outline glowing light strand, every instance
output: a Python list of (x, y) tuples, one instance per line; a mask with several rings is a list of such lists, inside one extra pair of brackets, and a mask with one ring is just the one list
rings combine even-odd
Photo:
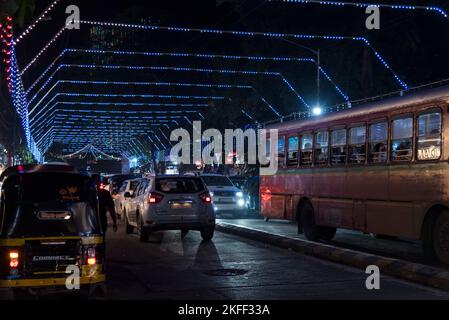
[(14, 42), (14, 46), (21, 42), (21, 40), (31, 33), (32, 30), (47, 16), (60, 1), (61, 0), (55, 0), (49, 5), (39, 17), (22, 32), (17, 38)]
[(446, 11), (439, 7), (433, 6), (406, 5), (398, 4), (390, 4), (368, 3), (360, 3), (341, 1), (330, 1), (308, 0), (266, 0), (269, 2), (281, 2), (303, 4), (316, 4), (328, 6), (340, 6), (338, 7), (347, 6), (361, 7), (363, 8), (371, 6), (375, 6), (381, 8), (386, 8), (402, 10), (424, 10), (437, 13), (445, 18), (448, 18), (448, 15)]
[[(154, 57), (166, 56), (169, 57), (184, 57), (204, 59), (214, 59), (237, 60), (260, 61), (289, 62), (296, 62), (300, 63), (305, 62), (316, 63), (316, 60), (312, 58), (279, 57), (259, 56), (222, 55), (199, 53), (187, 53), (181, 52), (177, 53), (169, 52), (150, 52), (128, 51), (103, 50), (93, 49), (77, 49), (69, 48), (63, 50), (61, 54), (57, 57), (32, 85), (30, 89), (34, 87), (49, 71), (56, 63), (59, 60), (67, 53), (78, 53), (101, 54), (126, 55), (140, 55)], [(335, 88), (335, 89), (346, 101), (350, 100), (347, 94), (342, 91), (340, 87), (336, 85), (334, 81), (324, 69), (320, 66), (320, 71), (325, 77)]]
[[(275, 76), (280, 78), (300, 101), (308, 108), (310, 108), (309, 104), (303, 98), (290, 83), (281, 73), (277, 72), (256, 71), (248, 70), (211, 69), (201, 68), (174, 67), (170, 66), (134, 66), (112, 65), (72, 64), (60, 64), (52, 75), (44, 84), (45, 87), (51, 80), (55, 74), (63, 68), (76, 68), (99, 69), (104, 69), (117, 70), (121, 69), (130, 70), (149, 70), (164, 71), (187, 72), (212, 73), (229, 74), (238, 74), (249, 75), (253, 76), (258, 75)], [(33, 108), (30, 113), (34, 112), (36, 107)]]
[[(334, 35), (322, 35), (300, 34), (279, 33), (263, 32), (242, 31), (194, 28), (157, 26), (149, 25), (129, 24), (81, 20), (79, 21), (74, 21), (83, 24), (121, 28), (129, 28), (131, 29), (157, 31), (158, 30), (174, 32), (196, 32), (204, 34), (215, 34), (222, 35), (224, 34), (238, 36), (257, 36), (273, 38), (283, 38), (306, 39), (310, 40), (314, 39), (329, 40), (348, 40), (359, 41), (367, 45), (368, 40), (363, 37), (358, 37)], [(382, 64), (386, 68), (392, 73), (394, 77), (404, 90), (408, 88), (408, 86), (393, 70), (379, 52), (375, 51), (375, 56)], [(56, 40), (65, 29), (64, 26), (44, 47), (26, 67), (22, 72), (24, 72), (35, 63), (41, 54)], [(374, 48), (369, 44), (369, 49), (374, 50)]]

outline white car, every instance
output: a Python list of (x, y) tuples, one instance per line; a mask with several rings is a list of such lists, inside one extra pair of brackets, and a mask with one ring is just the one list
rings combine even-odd
[(215, 223), (215, 214), (213, 210), (211, 197), (203, 181), (198, 177), (194, 177), (174, 175), (166, 175), (164, 176), (159, 176), (150, 180), (144, 180), (140, 182), (133, 195), (127, 194), (131, 198), (129, 205), (130, 210), (125, 213), (126, 234), (131, 234), (136, 229), (141, 241), (147, 241), (151, 233), (160, 230), (181, 230), (184, 236), (190, 230), (199, 230), (204, 241), (210, 241), (214, 235)]
[(245, 216), (248, 212), (248, 208), (247, 201), (245, 201), (245, 197), (242, 191), (233, 184), (229, 178), (223, 175), (213, 174), (201, 174), (200, 176), (206, 185), (212, 197), (214, 210), (216, 214), (228, 214), (234, 217), (240, 217)]
[(116, 212), (122, 218), (124, 215), (127, 209), (129, 202), (130, 198), (125, 196), (125, 194), (131, 195), (132, 196), (134, 194), (135, 190), (141, 180), (146, 180), (142, 178), (137, 178), (139, 179), (135, 179), (125, 180), (122, 184), (120, 188), (118, 193), (113, 197), (114, 199), (115, 206)]

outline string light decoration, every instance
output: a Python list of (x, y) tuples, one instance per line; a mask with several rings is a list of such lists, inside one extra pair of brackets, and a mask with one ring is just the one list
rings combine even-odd
[(74, 153), (62, 156), (61, 158), (64, 159), (70, 159), (77, 158), (84, 159), (89, 153), (93, 156), (95, 160), (101, 159), (102, 160), (110, 160), (121, 161), (122, 159), (107, 154), (95, 147), (91, 144), (90, 144)]
[[(122, 69), (127, 70), (137, 70), (144, 71), (142, 70), (164, 71), (185, 72), (212, 73), (227, 74), (239, 74), (253, 76), (261, 75), (278, 77), (307, 108), (311, 107), (282, 74), (278, 72), (243, 70), (217, 69), (197, 68), (162, 66), (135, 66), (113, 65), (78, 64), (60, 64), (43, 86), (45, 87), (53, 78), (57, 72), (64, 68), (96, 69), (118, 70)], [(34, 107), (30, 110), (30, 114), (34, 112), (36, 108)], [(37, 103), (40, 104), (43, 98)]]
[[(47, 95), (57, 86), (62, 83), (74, 84), (79, 85), (110, 85), (127, 86), (131, 85), (144, 86), (155, 86), (157, 87), (162, 86), (177, 87), (200, 88), (230, 89), (252, 90), (257, 93), (257, 91), (254, 87), (249, 85), (229, 84), (217, 84), (195, 83), (152, 82), (144, 82), (122, 81), (95, 81), (87, 80), (89, 81), (81, 80), (59, 80), (47, 91)], [(282, 117), (282, 115), (276, 111), (276, 109), (261, 95), (260, 100), (272, 110), (278, 117)], [(30, 98), (30, 103), (35, 99), (41, 90), (46, 87), (41, 87), (31, 100)], [(198, 115), (204, 120), (205, 118), (199, 111)], [(33, 118), (30, 120), (33, 121)]]
[(12, 103), (16, 112), (20, 116), (21, 124), (25, 134), (26, 143), (29, 151), (37, 161), (42, 161), (43, 159), (42, 155), (35, 142), (32, 136), (29, 124), (28, 105), (26, 95), (21, 78), (16, 58), (13, 33), (12, 28), (12, 18), (7, 17), (6, 35), (3, 31), (6, 42), (6, 51), (8, 67), (7, 68), (7, 75), (8, 86), (11, 96)]
[(28, 64), (28, 65), (25, 66), (20, 73), (21, 77), (27, 71), (52, 44), (57, 41), (58, 38), (63, 34), (66, 29), (65, 26), (61, 28), (45, 46), (40, 50)]
[[(127, 120), (131, 119), (130, 126), (127, 127), (129, 132), (136, 133), (141, 133), (140, 128), (154, 122), (153, 120), (164, 119), (169, 115), (178, 118), (185, 114), (197, 114), (197, 111), (193, 110), (173, 110), (169, 111), (163, 110), (133, 110), (131, 111), (91, 109), (81, 109), (77, 110), (73, 109), (57, 108), (58, 105), (64, 105), (68, 104), (63, 102), (61, 103), (57, 103), (51, 108), (54, 108), (53, 112), (50, 116), (45, 118), (43, 122), (38, 121), (34, 127), (33, 125), (33, 131), (39, 143), (45, 131), (45, 127), (52, 123), (55, 118), (64, 114), (76, 113), (70, 115), (70, 120), (72, 120), (80, 123), (88, 121), (90, 119), (96, 121), (101, 121), (105, 123), (99, 123), (89, 130), (89, 134), (90, 134), (100, 127), (108, 128), (112, 123), (119, 125), (120, 123), (128, 124)], [(111, 120), (115, 118), (115, 122)]]
[(448, 18), (448, 15), (446, 11), (439, 7), (433, 6), (408, 5), (398, 4), (390, 4), (368, 3), (361, 3), (341, 1), (330, 1), (308, 0), (266, 0), (269, 2), (283, 2), (287, 3), (308, 4), (317, 4), (327, 6), (337, 6), (341, 7), (346, 6), (351, 6), (355, 7), (364, 8), (371, 6), (375, 6), (381, 8), (386, 8), (400, 10), (406, 10), (410, 11), (419, 10), (423, 10), (431, 12), (435, 12), (444, 18)]
[[(75, 93), (63, 92), (59, 92), (54, 94), (47, 104), (42, 108), (45, 108), (50, 103), (56, 99), (61, 96), (72, 97), (92, 97), (97, 98), (95, 97), (116, 98), (147, 98), (168, 99), (179, 100), (183, 99), (184, 100), (223, 100), (226, 98), (223, 96), (210, 96), (188, 95), (166, 95), (144, 94), (117, 94), (95, 93)], [(42, 101), (42, 98), (39, 103), (34, 106), (33, 110), (39, 106)], [(44, 98), (48, 97), (46, 95)]]
[[(361, 37), (334, 35), (293, 34), (287, 33), (258, 32), (248, 31), (223, 30), (215, 29), (188, 28), (184, 27), (173, 27), (149, 25), (105, 22), (81, 20), (77, 21), (77, 23), (97, 26), (132, 29), (138, 30), (151, 31), (187, 32), (192, 32), (204, 34), (227, 35), (231, 35), (241, 37), (255, 37), (282, 38), (288, 38), (308, 40), (348, 40), (361, 42), (372, 50), (375, 56), (386, 69), (392, 74), (394, 78), (403, 89), (407, 90), (408, 86), (393, 70), (387, 62), (382, 56), (370, 43), (365, 37)], [(63, 27), (44, 47), (32, 60), (24, 69), (22, 72), (26, 72), (48, 48), (52, 44), (53, 44), (66, 29)]]
[[(56, 87), (61, 83), (65, 83), (81, 85), (113, 85), (126, 86), (130, 85), (145, 86), (161, 86), (178, 87), (201, 88), (233, 89), (248, 89), (252, 90), (257, 93), (257, 91), (254, 87), (249, 85), (231, 84), (216, 84), (194, 83), (183, 83), (161, 82), (147, 82), (113, 81), (100, 81), (68, 80), (59, 80), (48, 90), (45, 89), (53, 78), (56, 71), (50, 78), (36, 93), (30, 100), (30, 105), (33, 100), (35, 100), (41, 91), (46, 90), (46, 94), (41, 100), (45, 99), (53, 90)], [(271, 108), (275, 108), (270, 104), (268, 103), (264, 97), (261, 97), (262, 102)], [(279, 113), (274, 110), (277, 116)]]
[[(160, 57), (167, 56), (165, 57), (185, 58), (214, 59), (235, 60), (262, 61), (285, 62), (291, 62), (302, 63), (307, 62), (317, 64), (316, 60), (312, 58), (279, 57), (259, 56), (224, 55), (199, 53), (171, 52), (150, 52), (128, 51), (105, 50), (91, 49), (75, 49), (69, 48), (63, 50), (61, 54), (57, 57), (32, 85), (30, 88), (34, 87), (49, 71), (54, 66), (58, 60), (62, 59), (66, 53), (76, 53), (99, 54), (126, 55), (139, 55), (153, 57)], [(325, 77), (334, 87), (337, 92), (347, 101), (349, 101), (348, 95), (343, 92), (340, 87), (336, 85), (334, 81), (320, 65), (320, 71)]]
[[(109, 98), (151, 98), (162, 99), (185, 100), (223, 100), (226, 98), (223, 96), (207, 96), (185, 95), (164, 95), (142, 94), (116, 94), (94, 93), (73, 93), (63, 92), (54, 94), (50, 100), (45, 104), (35, 116), (31, 118), (31, 122), (39, 114), (46, 109), (46, 107), (60, 97), (89, 97), (96, 98), (100, 97)], [(139, 105), (158, 106), (190, 106), (193, 104), (141, 104)], [(46, 96), (36, 105), (35, 105), (32, 111), (36, 109), (39, 104), (46, 98)], [(206, 104), (198, 104), (198, 106), (203, 106)], [(128, 103), (124, 103), (124, 105)]]
[[(92, 141), (95, 137), (99, 135), (104, 134), (104, 130), (100, 130), (95, 126), (90, 126), (89, 131), (83, 130), (80, 130), (85, 128), (81, 127), (78, 132), (74, 131), (73, 127), (67, 126), (63, 126), (63, 128), (58, 129), (56, 134), (53, 131), (52, 136), (59, 141), (70, 139), (75, 139), (86, 142)], [(161, 124), (169, 128), (171, 127), (167, 123), (176, 123), (179, 127), (179, 123), (175, 120), (182, 117), (175, 117), (177, 118), (172, 118), (164, 120), (160, 120), (152, 124), (156, 128), (160, 128)], [(142, 136), (148, 134), (148, 132), (153, 132), (153, 130), (147, 130), (134, 134), (137, 136)], [(42, 147), (46, 148), (53, 142), (47, 140), (46, 144)], [(90, 133), (92, 131), (95, 133)]]
[[(205, 104), (177, 103), (179, 104), (171, 103), (128, 103), (90, 102), (73, 102), (61, 101), (63, 102), (58, 102), (50, 108), (42, 115), (36, 119), (37, 114), (34, 118), (31, 119), (33, 126), (38, 123), (43, 119), (49, 120), (47, 117), (48, 113), (52, 111), (55, 105), (83, 106), (111, 106), (116, 107), (121, 106), (121, 107), (125, 106), (127, 107), (131, 106), (146, 107), (180, 107), (184, 108), (207, 107), (210, 105), (209, 104)], [(198, 112), (193, 110), (182, 110), (181, 113), (190, 112)], [(116, 111), (122, 114), (126, 114), (128, 112), (120, 110), (121, 111)], [(114, 111), (112, 110), (107, 112), (113, 113)], [(91, 110), (91, 112), (95, 113), (95, 110)], [(168, 111), (159, 111), (162, 113)], [(145, 112), (143, 110), (138, 112)], [(78, 109), (74, 111), (79, 111)]]
[(7, 82), (9, 92), (11, 93), (11, 89), (12, 83), (11, 85), (12, 71), (12, 47), (13, 43), (12, 18), (7, 15), (5, 24), (0, 24), (0, 31), (1, 47), (4, 58), (3, 57), (4, 70), (5, 78)]
[(14, 42), (14, 46), (21, 42), (21, 40), (31, 33), (32, 30), (49, 14), (60, 1), (61, 0), (54, 0), (44, 11), (39, 17), (22, 32), (17, 38)]
[(246, 111), (243, 109), (241, 109), (241, 111), (245, 116), (256, 124), (260, 123)]

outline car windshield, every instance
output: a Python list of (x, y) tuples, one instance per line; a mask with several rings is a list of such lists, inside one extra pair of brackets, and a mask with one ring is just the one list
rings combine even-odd
[(202, 178), (206, 185), (211, 186), (233, 186), (232, 182), (229, 179), (229, 178), (222, 176), (203, 176)]
[(156, 191), (167, 193), (196, 193), (204, 190), (204, 186), (201, 180), (197, 178), (162, 178), (156, 180)]

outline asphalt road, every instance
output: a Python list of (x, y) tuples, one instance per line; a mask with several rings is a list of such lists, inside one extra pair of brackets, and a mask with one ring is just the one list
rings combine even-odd
[(182, 240), (180, 232), (174, 231), (157, 233), (146, 243), (140, 243), (136, 235), (126, 235), (122, 224), (117, 233), (109, 232), (107, 240), (107, 257), (108, 299), (159, 299), (163, 300), (186, 299), (232, 299), (236, 300), (255, 299), (449, 299), (449, 293), (424, 287), (381, 275), (380, 290), (367, 290), (365, 286), (366, 275), (363, 270), (347, 267), (231, 235), (216, 232), (212, 242), (202, 242), (199, 233), (192, 231)]
[[(131, 300), (195, 300), (199, 299), (212, 300), (269, 300), (354, 299), (449, 299), (449, 293), (381, 275), (379, 290), (368, 290), (365, 286), (366, 275), (363, 270), (340, 265), (258, 242), (227, 234), (216, 232), (212, 242), (202, 242), (199, 232), (190, 231), (183, 240), (179, 231), (160, 232), (151, 237), (149, 242), (141, 243), (136, 235), (125, 235), (124, 226), (120, 223), (118, 232), (114, 233), (110, 230), (107, 237), (107, 299)], [(79, 299), (76, 295), (56, 293), (41, 297), (43, 299)], [(10, 291), (0, 289), (0, 300), (12, 298)]]

